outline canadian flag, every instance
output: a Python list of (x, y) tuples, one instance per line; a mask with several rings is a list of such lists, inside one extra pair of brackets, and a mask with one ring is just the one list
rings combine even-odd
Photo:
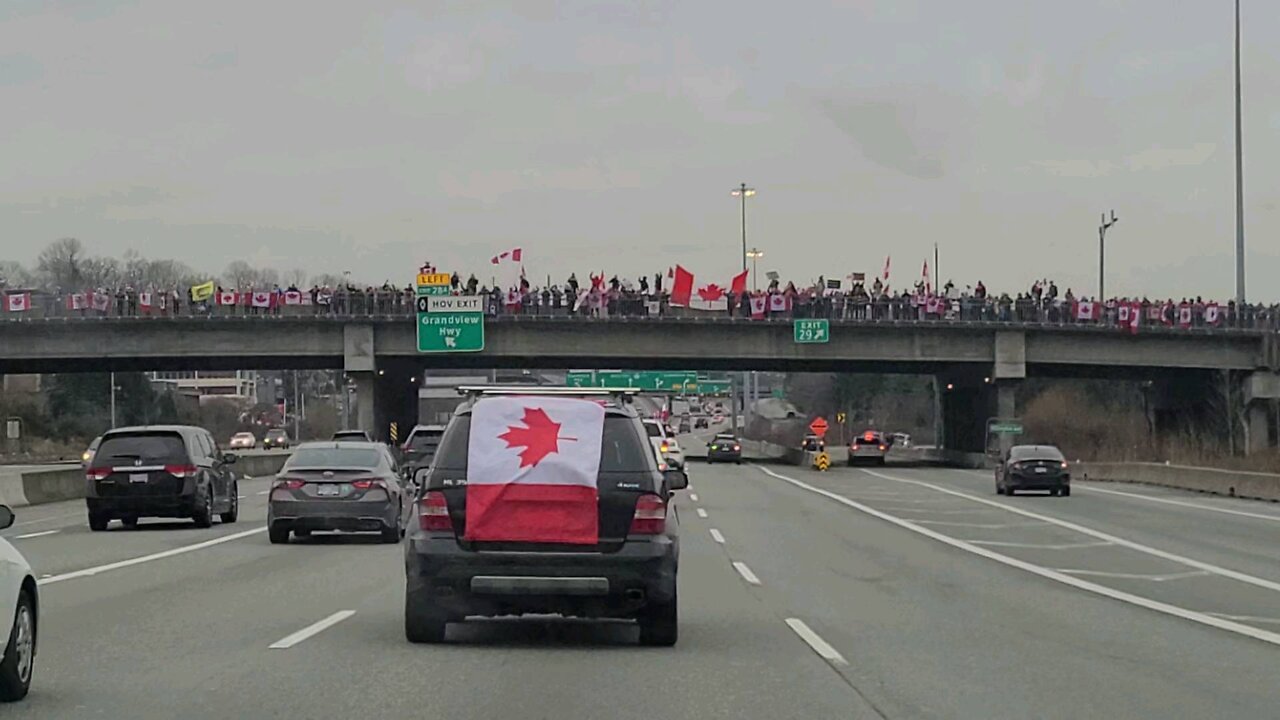
[(698, 288), (688, 304), (688, 308), (709, 311), (724, 311), (729, 307), (725, 289), (714, 283)]
[(591, 545), (599, 543), (597, 474), (600, 462), (605, 409), (598, 403), (580, 399), (512, 396), (483, 398), (473, 406), (469, 436), (464, 540), (477, 541), (535, 542)]
[(67, 296), (66, 301), (67, 310), (82, 310), (87, 308), (89, 304), (88, 299), (85, 293), (74, 293)]
[(284, 305), (302, 305), (302, 295), (300, 291), (286, 291), (284, 294)]
[(110, 296), (105, 293), (94, 293), (92, 299), (92, 306), (94, 310), (101, 311), (108, 311), (110, 304)]
[(522, 262), (522, 248), (518, 247), (502, 253), (491, 258), (491, 264), (498, 265), (505, 261), (509, 261), (517, 263)]
[(1096, 304), (1091, 301), (1078, 301), (1076, 308), (1076, 320), (1089, 321), (1096, 319)]
[(740, 295), (746, 292), (746, 287), (748, 274), (745, 268), (742, 272), (732, 278), (730, 289), (735, 295)]
[(1184, 302), (1179, 305), (1178, 310), (1178, 322), (1179, 326), (1184, 328), (1189, 327), (1192, 323), (1192, 309), (1190, 304)]
[(8, 312), (23, 312), (31, 310), (31, 297), (29, 292), (23, 292), (21, 293), (11, 293), (6, 295), (6, 308)]
[(1217, 325), (1220, 321), (1221, 318), (1220, 307), (1217, 302), (1211, 302), (1206, 305), (1204, 315), (1206, 324), (1213, 325)]
[(138, 295), (138, 303), (140, 308), (147, 312), (151, 310), (153, 306), (153, 296), (151, 292), (140, 292)]
[(1118, 312), (1118, 328), (1127, 329), (1130, 321), (1131, 306), (1127, 303), (1123, 303), (1119, 305)]
[(769, 298), (769, 308), (771, 312), (786, 312), (790, 306), (790, 297), (781, 293), (772, 293)]
[(693, 289), (693, 275), (681, 266), (675, 266), (670, 302), (671, 305), (677, 307), (687, 307), (691, 301)]
[(769, 298), (765, 296), (755, 296), (750, 299), (752, 319), (764, 319), (769, 303)]
[(271, 306), (273, 297), (273, 293), (266, 291), (256, 291), (252, 293), (251, 303), (253, 307), (262, 308), (266, 308)]
[(519, 290), (512, 289), (507, 292), (506, 297), (506, 305), (510, 307), (518, 307), (522, 305), (522, 296)]
[(217, 294), (216, 301), (219, 306), (233, 306), (237, 304), (237, 293), (234, 291), (222, 291)]

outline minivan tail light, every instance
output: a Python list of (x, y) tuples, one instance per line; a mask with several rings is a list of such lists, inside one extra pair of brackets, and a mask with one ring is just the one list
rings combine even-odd
[(419, 511), (419, 528), (424, 531), (447, 531), (452, 530), (452, 523), (449, 515), (446, 497), (442, 491), (427, 491), (418, 503)]
[(190, 477), (194, 477), (198, 471), (197, 467), (193, 465), (168, 464), (164, 466), (164, 471), (173, 476), (180, 479)]
[(86, 470), (86, 477), (90, 480), (102, 480), (108, 477), (112, 473), (112, 469), (109, 467), (94, 467)]
[(645, 494), (638, 496), (629, 534), (650, 535), (660, 534), (665, 531), (666, 503), (660, 496), (653, 494)]

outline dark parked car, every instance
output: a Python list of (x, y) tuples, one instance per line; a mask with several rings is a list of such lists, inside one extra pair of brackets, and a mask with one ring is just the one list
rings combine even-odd
[[(449, 424), (432, 467), (419, 472), (415, 522), (411, 524), (406, 545), (405, 635), (410, 642), (442, 642), (449, 622), (459, 622), (469, 615), (491, 616), (552, 613), (589, 618), (633, 618), (638, 621), (641, 644), (671, 646), (677, 641), (678, 625), (676, 576), (679, 550), (675, 515), (667, 512), (672, 491), (687, 488), (687, 476), (680, 470), (661, 471), (640, 420), (629, 401), (630, 392), (577, 392), (605, 403), (599, 467), (595, 478), (597, 489), (598, 539), (595, 544), (475, 541), (467, 539), (468, 455), (473, 410), (486, 396), (463, 403)], [(522, 398), (534, 412), (542, 414), (541, 398), (524, 393)]]
[(338, 442), (304, 442), (294, 451), (279, 473), (269, 495), (267, 523), (270, 543), (287, 543), (291, 532), (305, 537), (313, 531), (339, 530), (380, 532), (383, 542), (396, 543), (403, 536), (404, 500), (397, 464), (386, 446), (380, 443)]
[(120, 519), (126, 527), (135, 527), (140, 517), (190, 517), (200, 527), (209, 527), (216, 513), (224, 523), (236, 522), (238, 515), (238, 491), (235, 476), (230, 467), (236, 460), (235, 454), (222, 452), (211, 434), (199, 427), (174, 425), (117, 428), (106, 433), (86, 471), (86, 501), (90, 528), (95, 531), (105, 530), (112, 519)]
[(707, 455), (708, 463), (723, 462), (732, 462), (742, 464), (741, 442), (731, 433), (720, 433), (714, 437), (707, 447)]
[(429, 465), (434, 457), (444, 433), (445, 425), (416, 425), (401, 448), (403, 466), (410, 470)]
[(267, 430), (263, 438), (262, 443), (264, 449), (275, 448), (287, 448), (291, 446), (291, 441), (287, 431), (282, 428), (274, 428)]
[(1051, 445), (1018, 445), (1011, 448), (996, 470), (996, 493), (1012, 496), (1019, 490), (1047, 490), (1050, 495), (1070, 496), (1070, 479), (1069, 464), (1059, 449)]

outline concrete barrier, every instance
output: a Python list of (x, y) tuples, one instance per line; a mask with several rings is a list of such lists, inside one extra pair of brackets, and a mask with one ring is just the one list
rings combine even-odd
[[(16, 507), (78, 499), (85, 497), (86, 483), (84, 470), (78, 466), (70, 468), (64, 466), (47, 469), (30, 469), (20, 473), (0, 471), (0, 504)], [(237, 462), (231, 467), (238, 477), (270, 477), (279, 472), (292, 451), (284, 450), (267, 450), (237, 453)]]
[(1280, 475), (1266, 473), (1225, 470), (1199, 467), (1135, 462), (1129, 463), (1083, 462), (1076, 465), (1072, 475), (1080, 479), (1110, 482), (1125, 482), (1183, 489), (1218, 495), (1274, 501), (1280, 501)]

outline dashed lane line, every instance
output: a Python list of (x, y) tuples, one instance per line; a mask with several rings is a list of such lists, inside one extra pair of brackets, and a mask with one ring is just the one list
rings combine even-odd
[(355, 614), (355, 610), (341, 610), (315, 623), (285, 637), (269, 646), (269, 649), (289, 649), (311, 637), (349, 618)]
[(796, 618), (786, 618), (785, 623), (821, 657), (831, 663), (838, 665), (847, 665), (848, 663), (842, 655), (801, 620)]
[(697, 515), (701, 518), (707, 518), (708, 514), (706, 510), (702, 508), (696, 508)]
[(751, 570), (745, 563), (739, 561), (735, 561), (731, 564), (743, 578), (747, 582), (753, 585), (761, 585), (761, 581)]
[(1167, 615), (1252, 638), (1280, 647), (1280, 634), (1201, 612), (1143, 597), (1085, 580), (987, 549), (942, 533), (849, 499), (838, 494), (777, 473), (766, 467), (760, 467), (762, 472), (799, 488), (827, 498), (871, 516), (960, 550), (1081, 590)]
[(709, 532), (711, 536), (714, 541), (720, 544), (725, 544), (725, 538), (719, 530), (715, 528), (711, 528)]

